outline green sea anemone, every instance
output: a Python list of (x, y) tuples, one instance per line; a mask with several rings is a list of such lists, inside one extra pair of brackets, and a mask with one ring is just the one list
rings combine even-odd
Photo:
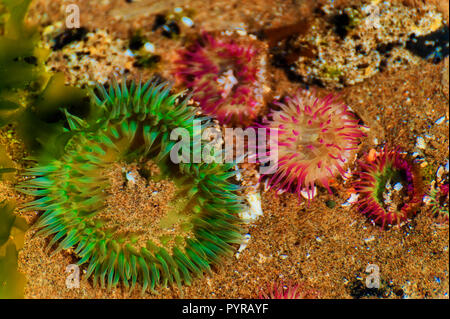
[[(219, 262), (221, 257), (233, 253), (232, 245), (241, 241), (240, 220), (237, 216), (242, 207), (241, 197), (237, 193), (239, 186), (234, 184), (231, 179), (236, 173), (233, 169), (233, 164), (172, 163), (169, 154), (176, 141), (170, 140), (170, 132), (176, 128), (183, 128), (190, 132), (191, 139), (190, 146), (195, 151), (202, 151), (202, 143), (196, 144), (194, 124), (196, 109), (188, 104), (191, 97), (185, 97), (181, 94), (171, 94), (169, 84), (151, 81), (144, 84), (132, 82), (129, 86), (125, 80), (119, 85), (115, 80), (107, 90), (99, 85), (97, 93), (91, 93), (96, 107), (91, 118), (83, 120), (66, 112), (69, 127), (62, 157), (54, 158), (41, 158), (38, 166), (27, 170), (25, 175), (34, 177), (17, 186), (20, 191), (39, 198), (26, 204), (24, 209), (45, 211), (36, 224), (39, 235), (53, 236), (49, 244), (49, 249), (57, 244), (56, 252), (70, 249), (79, 259), (78, 264), (88, 264), (86, 278), (93, 276), (94, 286), (99, 282), (102, 287), (114, 287), (121, 281), (125, 287), (132, 289), (138, 281), (145, 292), (148, 288), (153, 292), (158, 284), (164, 286), (168, 283), (189, 284), (194, 275), (200, 275), (211, 270), (211, 266)], [(139, 199), (145, 198), (143, 205), (150, 204), (149, 212), (121, 207), (121, 197), (130, 202), (131, 194), (141, 194), (132, 200), (138, 205)], [(174, 195), (166, 200), (152, 202), (152, 194), (159, 195), (169, 183), (174, 191)], [(120, 167), (114, 171), (125, 178), (126, 187), (111, 180), (111, 170)], [(135, 189), (141, 180), (145, 180), (140, 193)], [(208, 125), (208, 120), (202, 119), (202, 130)], [(165, 212), (155, 211), (167, 204)]]

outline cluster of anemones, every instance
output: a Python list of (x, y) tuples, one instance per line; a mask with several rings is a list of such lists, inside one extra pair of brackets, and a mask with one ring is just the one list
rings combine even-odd
[(268, 152), (261, 154), (259, 161), (263, 162), (269, 158), (278, 158), (277, 164), (269, 173), (273, 174), (268, 181), (268, 186), (278, 191), (290, 191), (299, 194), (306, 192), (310, 200), (315, 195), (315, 185), (319, 184), (328, 189), (330, 193), (329, 181), (333, 176), (345, 174), (345, 166), (352, 161), (360, 140), (364, 135), (356, 118), (346, 105), (331, 94), (324, 98), (318, 98), (308, 91), (303, 91), (293, 97), (286, 97), (284, 103), (274, 102), (281, 109), (268, 115), (270, 119), (266, 120), (262, 126), (271, 130), (272, 137), (274, 130), (278, 132), (278, 142), (275, 147), (270, 147)]
[(179, 58), (176, 62), (177, 66), (175, 73), (177, 79), (194, 92), (193, 99), (198, 102), (202, 109), (206, 114), (216, 118), (223, 124), (249, 125), (254, 120), (264, 103), (264, 90), (263, 86), (265, 65), (265, 58), (258, 46), (255, 41), (242, 37), (232, 38), (227, 36), (215, 37), (208, 33), (204, 32), (201, 37), (188, 47), (179, 52)]
[(399, 224), (406, 221), (415, 215), (422, 201), (423, 195), (422, 180), (417, 167), (403, 154), (397, 149), (384, 148), (372, 158), (366, 157), (366, 161), (359, 161), (360, 171), (356, 174), (358, 178), (354, 183), (354, 187), (359, 195), (356, 205), (360, 212), (366, 215), (376, 223), (384, 227), (391, 225)]

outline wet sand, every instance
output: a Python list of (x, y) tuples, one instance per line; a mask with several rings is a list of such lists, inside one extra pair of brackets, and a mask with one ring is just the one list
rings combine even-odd
[[(310, 204), (291, 194), (276, 195), (273, 191), (262, 192), (262, 207), (264, 215), (246, 229), (251, 238), (245, 250), (236, 257), (227, 259), (210, 274), (198, 279), (181, 291), (176, 287), (161, 288), (158, 295), (136, 291), (129, 294), (121, 288), (108, 290), (92, 287), (92, 282), (83, 278), (79, 289), (66, 289), (66, 267), (77, 260), (68, 250), (51, 256), (45, 249), (47, 239), (33, 237), (34, 229), (27, 232), (24, 246), (19, 255), (19, 269), (28, 279), (24, 298), (254, 298), (275, 281), (302, 283), (306, 289), (316, 289), (320, 298), (350, 298), (354, 297), (385, 298), (448, 298), (449, 280), (449, 224), (439, 224), (424, 204), (411, 223), (385, 231), (376, 226), (352, 207), (342, 207), (351, 194), (350, 181), (344, 182), (339, 178), (332, 182), (333, 191), (331, 195), (322, 189)], [(359, 150), (359, 156), (385, 143), (401, 147), (409, 153), (417, 152), (416, 137), (427, 135), (427, 148), (423, 150), (421, 165), (425, 180), (432, 181), (439, 165), (444, 165), (449, 156), (448, 57), (445, 62), (434, 64), (424, 61), (406, 68), (381, 72), (361, 83), (346, 87), (339, 92), (344, 100), (369, 128)], [(190, 6), (194, 11), (195, 28), (182, 30), (187, 34), (194, 34), (200, 30), (220, 30), (244, 23), (248, 31), (295, 23), (298, 17), (311, 9), (305, 1), (274, 1), (270, 5), (263, 0), (240, 3), (243, 1), (191, 1)], [(113, 20), (114, 13), (121, 12), (135, 13), (125, 1), (108, 1), (101, 4), (85, 1), (78, 1), (82, 10), (81, 19), (83, 27), (107, 29), (112, 38), (128, 39), (131, 30), (139, 29), (150, 30), (157, 12), (181, 5), (187, 1), (168, 1), (166, 9), (156, 7), (146, 15), (132, 18), (122, 17), (121, 21)], [(183, 45), (183, 40), (167, 39), (155, 33), (149, 33), (149, 39), (163, 56), (156, 70), (144, 70), (143, 76), (147, 77), (156, 71), (166, 77), (170, 76), (170, 63), (176, 50)], [(29, 20), (45, 25), (63, 19), (64, 10), (54, 1), (41, 0), (33, 2)], [(288, 80), (283, 70), (268, 65), (268, 83), (273, 96), (295, 93), (301, 85)], [(379, 265), (382, 282), (379, 296), (366, 296), (364, 288), (367, 264)], [(27, 163), (23, 159), (24, 153), (20, 145), (7, 136), (7, 128), (0, 131), (0, 144), (7, 144), (7, 153), (20, 167)], [(14, 192), (12, 183), (3, 183), (6, 190), (0, 197), (16, 197), (19, 203), (24, 201), (25, 197)], [(31, 225), (36, 219), (36, 212), (21, 213)], [(67, 80), (71, 72), (64, 68), (64, 61), (53, 64), (65, 72)], [(440, 2), (444, 15), (448, 15), (448, 3)], [(130, 74), (140, 74), (142, 70), (131, 66)], [(316, 88), (319, 95), (327, 93), (328, 89)], [(446, 120), (439, 125), (435, 122), (443, 116)]]

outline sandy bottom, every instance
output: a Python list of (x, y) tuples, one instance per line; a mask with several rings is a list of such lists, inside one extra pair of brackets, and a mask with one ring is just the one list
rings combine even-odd
[[(77, 289), (68, 289), (65, 282), (67, 277), (66, 267), (77, 261), (68, 251), (50, 255), (45, 249), (48, 239), (33, 236), (34, 228), (27, 232), (24, 246), (19, 255), (19, 270), (27, 276), (24, 298), (254, 298), (275, 281), (302, 283), (305, 289), (314, 289), (321, 298), (381, 297), (388, 298), (449, 298), (449, 227), (438, 223), (426, 205), (421, 208), (411, 223), (385, 231), (374, 225), (353, 208), (341, 206), (350, 197), (351, 189), (341, 180), (332, 182), (333, 194), (327, 194), (322, 188), (310, 204), (299, 202), (296, 196), (289, 194), (277, 195), (271, 191), (262, 193), (262, 207), (264, 215), (245, 230), (251, 237), (246, 248), (238, 257), (226, 259), (214, 269), (213, 274), (198, 278), (191, 285), (180, 290), (176, 287), (161, 288), (158, 295), (135, 291), (130, 294), (119, 287), (110, 291), (94, 287), (81, 273), (81, 286)], [(436, 65), (425, 62), (404, 70), (382, 72), (362, 83), (344, 89), (340, 92), (345, 103), (351, 106), (370, 129), (361, 146), (359, 156), (385, 141), (400, 147), (411, 153), (415, 152), (416, 136), (431, 135), (422, 154), (425, 159), (421, 164), (425, 180), (429, 181), (435, 178), (436, 169), (448, 159), (449, 134), (448, 83), (448, 57), (445, 62)], [(198, 11), (196, 19), (199, 28), (219, 29), (242, 21), (258, 28), (257, 22), (252, 25), (250, 17), (255, 14), (264, 22), (270, 21), (274, 25), (294, 22), (299, 13), (308, 9), (302, 1), (293, 1), (301, 6), (280, 1), (269, 7), (263, 0), (237, 6), (240, 1), (216, 2), (217, 9), (209, 11), (198, 5), (201, 1), (192, 1), (190, 5)], [(152, 28), (153, 15), (140, 19), (126, 20), (118, 25), (107, 13), (125, 6), (125, 1), (111, 1), (103, 9), (86, 4), (82, 22), (89, 26), (106, 28), (116, 35), (126, 38), (130, 29), (138, 27)], [(30, 18), (45, 23), (62, 20), (62, 9), (52, 1), (40, 0), (33, 5)], [(300, 86), (288, 81), (282, 70), (270, 68), (268, 81), (274, 96), (295, 92)], [(365, 289), (366, 267), (370, 264), (378, 265), (381, 278), (381, 290), (373, 296)], [(24, 153), (20, 146), (7, 137), (7, 128), (0, 131), (0, 144), (8, 143), (7, 151), (11, 158), (24, 167), (27, 163), (22, 160)], [(19, 203), (27, 199), (12, 191), (12, 183), (4, 183), (0, 191), (0, 199), (15, 197)], [(160, 51), (178, 46), (180, 42), (164, 39), (155, 41)], [(37, 212), (21, 213), (31, 225), (36, 220)], [(98, 12), (104, 14), (106, 19), (94, 19)], [(435, 121), (443, 116), (447, 121), (438, 125)], [(273, 8), (278, 8), (284, 15), (275, 15)], [(327, 93), (325, 89), (316, 89), (319, 95)], [(170, 1), (175, 6), (183, 1)]]

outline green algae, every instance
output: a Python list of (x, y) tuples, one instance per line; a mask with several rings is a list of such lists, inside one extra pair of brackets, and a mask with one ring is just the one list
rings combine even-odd
[[(23, 294), (25, 283), (25, 276), (18, 272), (17, 267), (18, 251), (23, 247), (25, 231), (29, 228), (25, 220), (14, 213), (15, 205), (13, 201), (2, 201), (0, 204), (0, 299), (11, 299), (24, 298)], [(0, 181), (4, 180), (11, 181), (14, 179), (16, 170), (12, 168), (14, 164), (11, 159), (7, 156), (4, 146), (0, 145)]]
[(25, 232), (28, 228), (26, 221), (22, 218), (15, 215), (14, 212), (15, 204), (11, 202), (4, 202), (6, 201), (0, 203), (0, 299), (16, 299), (24, 297), (24, 289), (26, 282), (25, 276), (17, 270), (18, 264), (18, 252), (23, 246)]
[(26, 12), (31, 1), (27, 0), (22, 1), (0, 0), (8, 12), (4, 27), (3, 34), (0, 38), (0, 127), (11, 121), (25, 107), (30, 91), (38, 88), (45, 80), (45, 74), (43, 61), (46, 54), (45, 50), (41, 49), (37, 47), (37, 33), (35, 29), (28, 28), (23, 22)]
[(88, 112), (89, 104), (86, 91), (79, 88), (65, 86), (63, 74), (52, 74), (45, 69), (45, 62), (50, 51), (39, 46), (39, 31), (34, 27), (28, 26), (24, 21), (31, 0), (0, 0), (0, 128), (8, 124), (17, 124), (18, 132), (30, 151), (40, 148), (53, 135), (59, 135), (64, 131), (63, 124), (65, 120), (63, 108), (70, 109), (71, 113), (82, 117)]
[(0, 146), (0, 182), (3, 178), (3, 180), (11, 180), (13, 177), (16, 170), (13, 168), (14, 164), (11, 159), (7, 156), (5, 147), (1, 145)]

